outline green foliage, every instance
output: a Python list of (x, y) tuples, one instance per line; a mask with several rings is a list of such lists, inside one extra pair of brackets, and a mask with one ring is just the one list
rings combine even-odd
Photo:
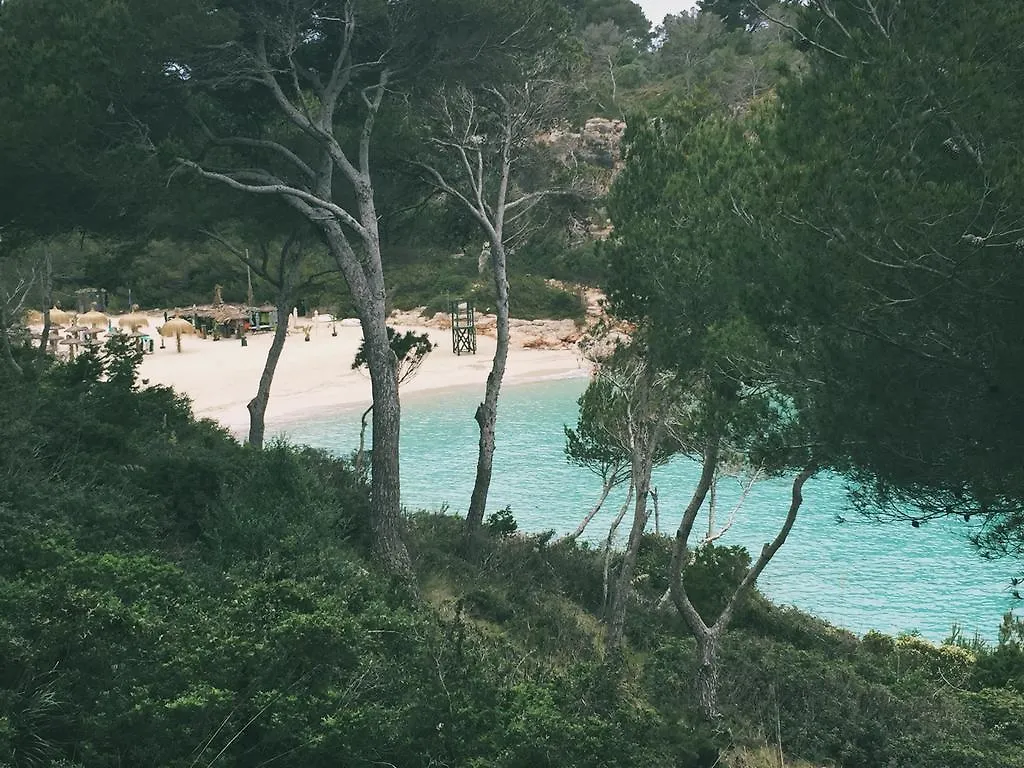
[(569, 10), (577, 27), (582, 30), (589, 26), (607, 23), (613, 24), (634, 39), (645, 39), (649, 32), (650, 21), (659, 21), (646, 19), (641, 7), (632, 0), (562, 0), (562, 4)]
[[(210, 423), (193, 421), (187, 403), (162, 387), (133, 391), (124, 351), (70, 365), (43, 361), (18, 351), (27, 374), (19, 380), (1, 371), (0, 436), (7, 448), (0, 456), (0, 656), (0, 759), (13, 765), (114, 766), (128, 764), (191, 765), (196, 758), (253, 768), (271, 757), (313, 768), (372, 759), (399, 765), (449, 765), (711, 766), (728, 744), (701, 727), (689, 693), (695, 652), (673, 616), (653, 609), (670, 550), (666, 538), (646, 537), (637, 572), (641, 600), (630, 608), (637, 646), (616, 659), (601, 654), (602, 553), (580, 544), (550, 545), (550, 534), (486, 537), (478, 566), (452, 551), (465, 522), (453, 517), (421, 514), (410, 519), (410, 542), (428, 603), (416, 603), (365, 558), (366, 490), (346, 465), (321, 453), (276, 443), (256, 452), (239, 445)], [(995, 679), (1019, 647), (1019, 627), (1008, 618), (1001, 647), (978, 659), (958, 647), (937, 648), (912, 638), (855, 640), (794, 611), (779, 611), (755, 595), (724, 648), (727, 711), (735, 733), (772, 733), (777, 715), (788, 753), (855, 766), (895, 764), (912, 768), (967, 765), (989, 768), (1019, 766), (1021, 693)], [(708, 547), (699, 551), (685, 576), (701, 610), (713, 610), (749, 560), (742, 550)]]
[[(513, 318), (528, 320), (543, 319), (571, 319), (581, 321), (584, 316), (584, 307), (580, 298), (576, 293), (551, 284), (547, 279), (539, 275), (523, 274), (511, 271), (509, 275), (510, 293), (510, 311)], [(493, 307), (495, 303), (492, 285), (486, 288), (474, 290), (473, 297), (478, 306)]]
[[(251, 767), (277, 755), (312, 767), (372, 759), (398, 764), (519, 765), (526, 761), (575, 766), (679, 764), (691, 743), (642, 700), (629, 675), (604, 665), (597, 654), (593, 620), (552, 587), (544, 537), (489, 537), (487, 577), (465, 564), (466, 614), (427, 610), (366, 563), (363, 535), (368, 514), (366, 491), (343, 462), (276, 443), (259, 452), (239, 445), (210, 423), (193, 421), (187, 403), (162, 387), (135, 391), (116, 367), (131, 363), (115, 354), (70, 365), (24, 356), (25, 381), (5, 376), (0, 433), (8, 448), (0, 459), (0, 529), (5, 554), (0, 567), (0, 744), (4, 761), (17, 765), (191, 765), (195, 758)], [(452, 567), (450, 520), (438, 519), (436, 551)], [(418, 560), (430, 563), (425, 547), (429, 529), (416, 522)], [(487, 623), (508, 628), (508, 636), (487, 633)]]
[(999, 641), (995, 648), (979, 649), (973, 680), (975, 685), (982, 688), (1011, 688), (1020, 693), (1024, 693), (1024, 620), (1010, 612), (1005, 615), (999, 633)]
[[(704, 731), (693, 704), (692, 683), (697, 651), (673, 612), (654, 610), (670, 550), (667, 539), (646, 536), (635, 576), (640, 599), (630, 608), (630, 645), (622, 672), (637, 682), (632, 693), (658, 714), (648, 733), (649, 748), (672, 745), (675, 765), (712, 765), (721, 753), (775, 742), (777, 726), (788, 758), (798, 756), (813, 765), (834, 764), (862, 768), (884, 765), (931, 768), (965, 765), (980, 768), (1019, 768), (1020, 691), (994, 682), (988, 688), (976, 678), (986, 658), (957, 647), (936, 646), (914, 637), (891, 638), (871, 632), (861, 640), (791, 608), (778, 608), (755, 593), (740, 611), (723, 647), (723, 704), (731, 737), (728, 741)], [(601, 611), (602, 554), (583, 545), (544, 546), (539, 536), (487, 541), (480, 570), (453, 556), (447, 543), (458, 538), (461, 520), (433, 515), (415, 517), (411, 535), (429, 594), (441, 596), (444, 605), (463, 604), (467, 615), (488, 634), (498, 633), (526, 653), (562, 653), (559, 671), (580, 670), (593, 662), (598, 636), (596, 617)], [(750, 557), (740, 549), (709, 547), (698, 553), (685, 575), (692, 591), (703, 596), (700, 611), (715, 610), (715, 602), (731, 591)], [(552, 717), (559, 706), (534, 689), (530, 717)], [(576, 749), (558, 741), (546, 741), (566, 755), (577, 755)], [(592, 615), (588, 623), (564, 601), (568, 598)], [(574, 684), (550, 670), (546, 673), (562, 686)], [(520, 662), (526, 670), (539, 660), (525, 655)], [(522, 736), (525, 750), (532, 750), (536, 737)], [(605, 660), (603, 675), (617, 668)]]
[(566, 440), (565, 451), (567, 461), (573, 465), (586, 468), (599, 476), (603, 483), (618, 484), (627, 478), (630, 465), (630, 456), (626, 447), (615, 438), (624, 417), (626, 405), (622, 397), (618, 396), (612, 383), (603, 377), (596, 377), (578, 399), (579, 413), (576, 428), (564, 427)]
[[(702, 617), (712, 622), (719, 614), (741, 581), (750, 563), (750, 555), (741, 547), (717, 547), (710, 543), (694, 550), (691, 561), (682, 572), (688, 595)], [(672, 554), (672, 538), (663, 535), (644, 534), (638, 554), (636, 570), (637, 592), (640, 597), (653, 605), (664, 595), (669, 585), (668, 579), (669, 565)]]
[[(26, 381), (4, 380), (2, 436), (10, 450), (3, 454), (0, 511), (5, 553), (0, 570), (0, 646), (6, 662), (0, 677), (0, 733), (16, 765), (55, 761), (61, 756), (91, 765), (140, 764), (187, 765), (194, 749), (224, 750), (234, 760), (251, 749), (266, 755), (300, 748), (342, 702), (356, 680), (373, 681), (378, 673), (401, 686), (402, 674), (385, 672), (398, 647), (394, 640), (422, 620), (396, 600), (386, 581), (377, 580), (357, 562), (368, 513), (366, 490), (339, 460), (277, 444), (260, 453), (239, 445), (210, 423), (192, 421), (187, 403), (162, 387), (133, 392), (134, 366), (131, 350), (113, 348), (101, 359), (87, 355), (70, 365), (25, 358)], [(352, 729), (334, 747), (362, 752), (366, 744), (379, 741), (372, 718), (357, 737)], [(255, 722), (232, 746), (227, 743), (250, 718)], [(325, 651), (334, 659), (328, 671), (321, 662)]]
[[(0, 193), (0, 227), (42, 235), (79, 229), (133, 233), (142, 228), (150, 207), (164, 196), (166, 186), (156, 147), (183, 118), (176, 80), (165, 75), (163, 63), (174, 60), (171, 52), (185, 37), (201, 46), (220, 21), (207, 15), (201, 25), (188, 23), (202, 18), (183, 13), (185, 3), (153, 4), (131, 0), (50, 2), (14, 0), (0, 5), (0, 80), (6, 84), (0, 97), (0, 175), (6, 180)], [(154, 121), (148, 126), (139, 122), (142, 118)]]
[[(807, 354), (800, 374), (821, 384), (813, 390), (822, 439), (863, 490), (855, 499), (869, 512), (887, 516), (951, 515), (986, 518), (980, 542), (996, 551), (1019, 551), (1024, 483), (1019, 460), (1024, 402), (1017, 382), (1024, 370), (1019, 295), (1023, 285), (1020, 232), (1024, 150), (1017, 138), (1024, 113), (1024, 57), (1018, 42), (1024, 23), (1024, 8), (1016, 3), (959, 1), (944, 5), (941, 15), (925, 0), (881, 3), (877, 18), (850, 2), (837, 3), (835, 22), (816, 3), (801, 12), (800, 27), (817, 44), (808, 50), (813, 62), (805, 77), (780, 89), (778, 180), (770, 185), (762, 220), (782, 220), (777, 247), (766, 243), (765, 282), (787, 286), (769, 306), (806, 324), (800, 335)], [(965, 51), (988, 51), (984, 57), (966, 56)]]
[(588, 285), (596, 285), (601, 283), (605, 276), (605, 265), (598, 253), (597, 242), (588, 240), (575, 245), (567, 245), (562, 237), (553, 233), (545, 237), (541, 236), (533, 238), (515, 253), (511, 266), (514, 272), (520, 271), (566, 282)]
[(713, 14), (719, 17), (728, 28), (745, 30), (753, 26), (760, 20), (761, 15), (751, 0), (698, 0), (697, 7), (702, 15), (708, 15)]
[[(390, 347), (395, 356), (397, 375), (399, 384), (409, 380), (417, 373), (425, 358), (435, 347), (426, 333), (417, 333), (411, 330), (401, 334), (389, 325), (386, 330)], [(365, 338), (360, 343), (351, 366), (352, 370), (356, 370), (368, 367)]]
[(490, 534), (499, 537), (507, 537), (515, 534), (518, 529), (518, 525), (514, 517), (510, 506), (507, 506), (489, 515), (485, 523), (485, 527)]
[(849, 635), (817, 632), (817, 642), (789, 645), (790, 631), (780, 634), (772, 627), (766, 634), (736, 633), (726, 647), (729, 707), (748, 713), (742, 717), (760, 733), (773, 734), (778, 717), (784, 744), (799, 755), (818, 760), (833, 759), (850, 766), (895, 765), (931, 766), (956, 765), (999, 766), (1020, 765), (1020, 757), (1010, 745), (1018, 736), (1020, 695), (1007, 688), (979, 689), (973, 681), (983, 657), (953, 646), (936, 646), (912, 637), (891, 638), (871, 632), (859, 643)]
[[(425, 307), (424, 311), (428, 316), (449, 310), (449, 302), (457, 298), (469, 298), (480, 311), (493, 313), (496, 301), (493, 283), (488, 274), (478, 275), (476, 256), (467, 255), (424, 256), (413, 261), (400, 261), (387, 268), (389, 300), (393, 307), (406, 308)], [(583, 319), (584, 308), (577, 294), (551, 284), (544, 277), (522, 271), (513, 257), (509, 266), (510, 298), (511, 316), (520, 319)]]
[[(23, 377), (0, 371), (0, 764), (7, 766), (258, 765), (711, 766), (725, 751), (780, 738), (787, 753), (849, 768), (1021, 768), (1024, 713), (1024, 624), (1009, 614), (994, 648), (958, 638), (939, 648), (912, 637), (853, 636), (754, 594), (738, 612), (722, 652), (723, 698), (732, 744), (698, 726), (690, 688), (697, 657), (674, 612), (659, 610), (670, 549), (667, 538), (643, 538), (622, 656), (602, 655), (603, 555), (582, 543), (551, 544), (553, 533), (519, 536), (510, 509), (492, 514), (478, 565), (453, 553), (463, 522), (424, 514), (409, 521), (425, 605), (376, 570), (366, 555), (369, 509), (366, 487), (344, 461), (279, 443), (251, 452), (211, 422), (195, 421), (186, 400), (161, 386), (137, 390), (137, 351), (116, 339), (104, 351), (61, 364), (17, 348)], [(879, 2), (874, 20), (856, 2), (834, 2), (840, 26), (813, 7), (803, 11), (803, 30), (841, 56), (811, 46), (812, 69), (803, 77), (788, 34), (768, 25), (731, 31), (707, 13), (669, 19), (656, 50), (645, 49), (646, 28), (631, 2), (566, 0), (588, 69), (573, 113), (619, 115), (624, 104), (661, 111), (658, 120), (631, 119), (626, 168), (608, 202), (617, 229), (608, 245), (568, 247), (560, 233), (546, 232), (510, 259), (515, 317), (582, 317), (577, 297), (544, 281), (606, 279), (618, 312), (658, 329), (657, 364), (685, 373), (701, 372), (699, 393), (729, 418), (726, 433), (754, 458), (783, 457), (779, 427), (809, 408), (836, 464), (879, 480), (864, 497), (871, 502), (924, 501), (937, 513), (987, 514), (993, 545), (1014, 548), (1020, 476), (1019, 240), (1021, 85), (1020, 10), (1011, 2)], [(167, 159), (203, 148), (192, 118), (204, 114), (215, 128), (283, 138), (305, 153), (305, 139), (282, 129), (262, 92), (221, 88), (188, 101), (210, 78), (183, 78), (167, 62), (187, 62), (200, 75), (217, 74), (234, 47), (207, 43), (254, 39), (286, 6), (170, 3), (9, 0), (0, 4), (0, 228), (16, 234), (100, 230), (149, 239), (149, 245), (65, 237), (35, 243), (54, 251), (65, 286), (131, 287), (142, 304), (186, 304), (207, 299), (215, 282), (229, 299), (244, 297), (244, 276), (234, 260), (186, 235), (212, 198), (190, 186), (191, 201), (165, 206)], [(507, 76), (518, 47), (494, 51), (495, 30), (525, 28), (532, 53), (564, 45), (569, 21), (551, 2), (361, 3), (360, 58), (386, 49), (400, 56), (410, 97), (456, 74), (482, 84)], [(390, 301), (445, 310), (449, 295), (493, 307), (491, 282), (476, 273), (476, 256), (406, 258), (407, 243), (425, 239), (443, 253), (473, 238), (471, 223), (426, 206), (432, 226), (403, 232), (392, 213), (414, 205), (416, 194), (379, 153)], [(750, 561), (743, 550), (708, 546), (697, 550), (683, 577), (701, 614), (714, 616)], [(330, 36), (313, 22), (299, 52), (310, 73), (324, 72)], [(580, 423), (570, 452), (601, 462), (609, 453)], [(405, 128), (382, 112), (378, 146), (401, 146)], [(752, 398), (737, 381), (781, 391), (795, 379), (821, 387)], [(349, 142), (359, 99), (338, 119), (338, 136)], [(760, 105), (781, 82), (780, 111)], [(152, 227), (187, 241), (153, 239)]]

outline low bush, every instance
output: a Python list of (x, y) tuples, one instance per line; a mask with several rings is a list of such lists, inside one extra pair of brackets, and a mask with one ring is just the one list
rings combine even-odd
[[(764, 743), (781, 744), (786, 755), (847, 768), (1024, 768), (1024, 697), (1021, 692), (1024, 624), (1011, 615), (1005, 619), (998, 645), (933, 645), (914, 637), (866, 636), (863, 640), (753, 593), (721, 649), (721, 704), (726, 719), (715, 728), (702, 722), (693, 704), (696, 646), (672, 607), (658, 608), (671, 544), (663, 537), (645, 537), (637, 568), (637, 600), (629, 606), (628, 648), (612, 654), (603, 649), (604, 551), (518, 531), (511, 509), (495, 513), (472, 561), (459, 554), (464, 521), (448, 515), (418, 513), (408, 520), (409, 544), (427, 601), (418, 601), (375, 568), (367, 546), (368, 490), (346, 463), (317, 452), (273, 442), (260, 452), (240, 445), (213, 423), (193, 419), (187, 401), (165, 388), (134, 389), (133, 362), (115, 348), (109, 355), (56, 364), (19, 349), (24, 376), (0, 367), (0, 552), (0, 766), (222, 766), (461, 765), (482, 768), (523, 766), (756, 766)], [(734, 588), (750, 557), (738, 548), (704, 547), (696, 553), (685, 580), (701, 612), (713, 616)]]

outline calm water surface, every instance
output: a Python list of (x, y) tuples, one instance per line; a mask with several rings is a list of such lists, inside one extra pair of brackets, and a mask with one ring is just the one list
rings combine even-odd
[[(953, 623), (993, 640), (1002, 616), (1015, 602), (1006, 588), (1014, 563), (985, 561), (971, 550), (965, 539), (967, 525), (957, 520), (930, 522), (916, 529), (906, 523), (878, 524), (859, 519), (847, 503), (842, 482), (833, 476), (819, 476), (806, 483), (802, 511), (787, 542), (760, 577), (759, 587), (776, 602), (795, 606), (859, 633), (874, 629), (890, 633), (917, 631), (936, 642), (947, 636)], [(554, 529), (560, 533), (573, 530), (596, 499), (601, 486), (596, 476), (565, 462), (563, 424), (575, 425), (578, 411), (576, 400), (587, 384), (580, 378), (505, 388), (499, 408), (498, 442), (488, 508), (491, 512), (510, 504), (521, 529), (531, 531)], [(403, 501), (411, 509), (436, 509), (446, 503), (452, 512), (465, 512), (473, 485), (478, 431), (472, 415), (482, 393), (472, 389), (454, 389), (446, 392), (406, 396), (403, 403), (402, 468)], [(755, 552), (775, 534), (786, 513), (792, 482), (782, 479), (755, 483), (722, 544), (741, 544)], [(351, 409), (292, 422), (282, 431), (290, 440), (347, 455), (357, 446), (359, 410)], [(694, 462), (679, 460), (655, 471), (663, 524), (673, 531), (700, 471)], [(617, 506), (612, 499), (587, 531), (594, 539), (605, 535)], [(739, 485), (724, 480), (719, 495), (719, 518), (725, 518), (739, 492)]]

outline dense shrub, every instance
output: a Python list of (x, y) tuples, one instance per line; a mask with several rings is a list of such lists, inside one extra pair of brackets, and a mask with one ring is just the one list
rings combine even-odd
[[(423, 260), (394, 266), (388, 273), (389, 300), (393, 308), (426, 307), (426, 315), (449, 311), (450, 301), (463, 298), (471, 300), (479, 312), (493, 313), (496, 300), (491, 274), (478, 275), (476, 257), (467, 256), (447, 256), (424, 257)], [(522, 319), (582, 319), (584, 310), (578, 295), (548, 283), (543, 273), (534, 274), (523, 271), (513, 264), (509, 269), (511, 317)]]
[[(692, 704), (695, 646), (671, 607), (658, 609), (670, 544), (664, 537), (645, 537), (637, 566), (637, 599), (630, 607), (627, 650), (606, 655), (602, 630), (604, 553), (584, 544), (555, 542), (552, 532), (524, 536), (509, 509), (498, 512), (472, 561), (458, 554), (464, 521), (448, 515), (418, 514), (409, 519), (410, 546), (426, 600), (417, 599), (376, 569), (366, 553), (367, 489), (345, 462), (275, 442), (259, 452), (238, 444), (216, 425), (192, 418), (187, 401), (163, 387), (135, 391), (132, 360), (116, 348), (109, 355), (56, 364), (19, 351), (24, 377), (0, 368), (0, 555), (0, 766), (226, 765), (336, 766), (370, 763), (409, 766), (709, 766), (770, 741), (818, 765), (1004, 768), (1023, 767), (1022, 623), (1008, 616), (998, 645), (936, 646), (912, 637), (853, 636), (792, 609), (779, 609), (755, 593), (748, 599), (722, 649), (722, 699), (727, 728), (706, 727)], [(686, 571), (687, 587), (702, 613), (713, 616), (734, 588), (750, 557), (740, 549), (704, 547)]]

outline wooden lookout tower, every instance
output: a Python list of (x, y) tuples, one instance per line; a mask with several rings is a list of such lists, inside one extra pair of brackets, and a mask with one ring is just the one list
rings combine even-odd
[(467, 300), (456, 300), (451, 302), (449, 309), (451, 320), (453, 351), (457, 356), (466, 353), (476, 354), (477, 349), (474, 306)]

